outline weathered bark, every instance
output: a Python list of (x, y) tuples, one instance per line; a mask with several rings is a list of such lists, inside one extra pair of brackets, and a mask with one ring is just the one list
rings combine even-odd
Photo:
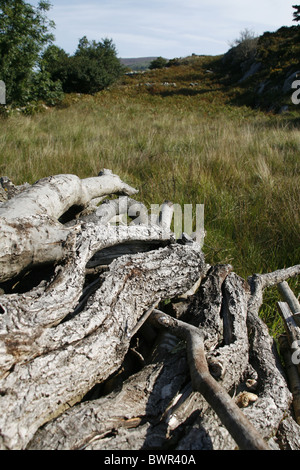
[(81, 297), (85, 279), (85, 270), (88, 262), (96, 252), (108, 247), (129, 241), (143, 241), (147, 244), (151, 240), (161, 244), (170, 243), (170, 238), (157, 227), (144, 227), (140, 226), (124, 227), (115, 227), (91, 225), (86, 225), (75, 240), (68, 258), (63, 265), (59, 266), (53, 279), (47, 285), (43, 284), (24, 294), (15, 294), (0, 296), (0, 306), (2, 314), (0, 318), (0, 378), (17, 362), (27, 360), (41, 353), (38, 347), (39, 339), (45, 330), (53, 327), (58, 324), (69, 314), (73, 312)]
[(135, 189), (124, 183), (117, 176), (105, 171), (101, 176), (82, 180), (74, 175), (59, 175), (40, 180), (0, 206), (0, 283), (19, 274), (23, 270), (36, 265), (61, 261), (68, 253), (69, 239), (73, 232), (59, 223), (58, 219), (72, 207), (84, 208), (92, 199), (102, 196), (118, 193), (132, 195), (138, 193)]
[(278, 444), (280, 450), (300, 450), (299, 427), (295, 421), (291, 416), (287, 416), (287, 418), (280, 423), (276, 437), (276, 441)]
[[(110, 194), (134, 195), (137, 191), (106, 170), (101, 176), (85, 180), (69, 175), (47, 178), (32, 186), (15, 187), (8, 181), (2, 181), (4, 203), (0, 203), (0, 261), (2, 265), (0, 307), (0, 443), (1, 449), (202, 449), (267, 448), (267, 441), (270, 448), (296, 448), (294, 433), (300, 436), (300, 428), (290, 413), (292, 396), (272, 338), (258, 314), (265, 289), (300, 273), (300, 265), (264, 275), (254, 275), (246, 282), (234, 273), (231, 266), (207, 266), (200, 245), (184, 236), (177, 243), (170, 229), (173, 211), (173, 204), (165, 201), (157, 218), (150, 218), (144, 205), (127, 197), (99, 202)], [(40, 282), (18, 292), (13, 284), (23, 283), (22, 271), (31, 269), (36, 264), (40, 266)], [(110, 225), (111, 220), (124, 215), (134, 219), (130, 225)], [(50, 279), (43, 267), (45, 263), (55, 264)]]
[[(193, 392), (191, 386), (185, 386), (189, 376), (185, 359), (185, 347), (177, 342), (172, 344), (161, 342), (158, 353), (158, 363), (152, 354), (151, 364), (146, 366), (135, 376), (124, 382), (121, 391), (116, 391), (106, 397), (83, 403), (74, 407), (42, 428), (34, 437), (29, 445), (29, 449), (76, 449), (80, 448), (108, 450), (121, 449), (167, 449), (172, 448), (180, 450), (211, 449), (235, 449), (236, 444), (218, 418), (201, 395)], [(254, 385), (258, 400), (254, 403), (250, 403), (248, 408), (241, 410), (252, 424), (269, 443), (270, 448), (279, 449), (277, 442), (281, 445), (284, 440), (286, 447), (295, 445), (295, 434), (285, 433), (282, 421), (290, 406), (291, 398), (276, 352), (263, 322), (256, 318), (249, 326), (252, 338), (253, 350), (250, 355), (254, 365), (250, 363), (245, 368), (244, 375), (237, 389), (251, 390)], [(206, 293), (206, 302), (210, 297), (208, 291), (216, 293), (216, 280), (212, 281), (212, 273), (224, 272), (224, 268), (212, 270), (203, 282), (206, 287), (200, 294)], [(167, 399), (168, 406), (164, 402), (161, 407), (153, 408), (153, 402), (157, 406), (157, 397)], [(220, 384), (232, 394), (232, 390), (228, 388), (231, 382), (220, 378)], [(192, 299), (189, 317), (194, 309), (195, 299)], [(273, 438), (280, 426), (280, 433), (275, 442)], [(293, 432), (299, 433), (300, 428), (293, 425)], [(256, 353), (259, 357), (258, 365), (253, 359)], [(258, 378), (257, 383), (253, 384), (253, 377)], [(205, 334), (205, 330), (200, 329), (199, 332)], [(193, 360), (189, 359), (189, 365), (193, 364)], [(172, 388), (178, 378), (177, 386)], [(257, 373), (253, 367), (257, 365)], [(169, 326), (164, 322), (164, 328)], [(162, 371), (158, 378), (158, 371)]]
[(286, 281), (285, 281), (278, 284), (278, 289), (284, 299), (288, 304), (290, 308), (296, 322), (300, 327), (300, 304), (298, 300), (291, 289)]
[(281, 335), (279, 339), (280, 351), (282, 355), (286, 371), (290, 389), (292, 393), (293, 397), (293, 408), (295, 416), (296, 422), (300, 425), (300, 378), (297, 367), (293, 362), (292, 357), (293, 357), (287, 336)]
[(170, 328), (175, 334), (187, 342), (187, 352), (193, 385), (193, 389), (200, 392), (217, 413), (220, 418), (241, 449), (250, 450), (269, 450), (267, 445), (256, 430), (246, 418), (239, 408), (227, 393), (223, 387), (214, 379), (210, 373), (205, 355), (203, 336), (199, 329), (174, 319), (166, 315), (162, 312), (155, 310), (152, 316), (152, 321), (164, 327)]
[[(164, 362), (153, 363), (146, 366), (138, 373), (129, 378), (121, 388), (102, 398), (83, 403), (67, 411), (60, 417), (44, 426), (36, 435), (27, 448), (32, 449), (74, 449), (89, 448), (97, 443), (102, 445), (109, 435), (113, 435), (114, 429), (114, 446), (118, 447), (116, 443), (118, 433), (124, 428), (127, 430), (140, 427), (163, 414), (173, 397), (183, 385), (186, 378), (187, 363), (182, 353), (181, 358), (177, 355), (172, 355)], [(145, 442), (138, 442), (130, 449), (137, 450), (143, 446)], [(142, 438), (148, 437), (143, 433)], [(82, 431), (78, 432), (81, 427)]]
[(171, 246), (167, 248), (154, 251), (147, 254), (124, 257), (112, 263), (109, 272), (105, 274), (103, 285), (90, 297), (83, 311), (70, 320), (60, 324), (55, 328), (48, 328), (40, 337), (36, 338), (29, 351), (34, 350), (35, 359), (15, 367), (13, 371), (0, 382), (1, 389), (0, 406), (7, 413), (0, 418), (0, 427), (2, 431), (3, 445), (10, 448), (22, 448), (42, 424), (82, 398), (95, 384), (102, 381), (119, 368), (129, 347), (130, 333), (141, 315), (153, 304), (186, 291), (205, 272), (201, 252), (189, 247)]

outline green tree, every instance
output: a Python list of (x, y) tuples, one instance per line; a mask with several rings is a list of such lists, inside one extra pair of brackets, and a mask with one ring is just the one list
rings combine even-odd
[(45, 46), (55, 39), (50, 30), (54, 27), (54, 23), (48, 20), (46, 14), (51, 7), (47, 0), (40, 1), (37, 8), (22, 0), (0, 0), (0, 79), (4, 81), (6, 85), (6, 92), (7, 102), (21, 104), (26, 103), (30, 98), (30, 94), (34, 75), (38, 66), (41, 52)]
[(55, 82), (59, 80), (63, 84), (67, 79), (68, 75), (69, 59), (69, 55), (61, 48), (52, 44), (43, 52), (41, 60), (41, 67), (50, 75), (52, 80)]
[(73, 92), (91, 94), (98, 92), (112, 84), (121, 75), (123, 68), (117, 56), (116, 49), (111, 39), (105, 39), (101, 42), (89, 41), (85, 35), (79, 42), (77, 50), (73, 56), (67, 56), (60, 50), (56, 50), (56, 59), (52, 61), (53, 65), (52, 70), (52, 79), (57, 78), (61, 80), (64, 92), (68, 93)]
[(54, 81), (52, 79), (51, 74), (42, 67), (39, 70), (32, 74), (29, 90), (28, 97), (28, 102), (39, 102), (43, 101), (48, 105), (52, 106), (58, 103), (63, 97), (63, 92), (62, 85), (60, 80)]
[(293, 5), (293, 7), (296, 11), (293, 13), (293, 17), (295, 18), (292, 20), (297, 22), (300, 21), (300, 5)]
[(154, 69), (159, 69), (164, 67), (168, 64), (168, 60), (162, 57), (158, 57), (151, 62), (149, 66), (149, 69), (153, 70)]

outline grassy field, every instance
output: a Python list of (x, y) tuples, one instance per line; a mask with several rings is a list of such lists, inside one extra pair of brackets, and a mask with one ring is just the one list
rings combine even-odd
[[(7, 175), (16, 183), (33, 182), (42, 177), (62, 173), (74, 173), (81, 177), (95, 176), (103, 168), (108, 168), (139, 190), (139, 199), (148, 205), (162, 203), (166, 198), (178, 204), (204, 204), (206, 237), (204, 249), (208, 263), (231, 263), (237, 273), (244, 277), (256, 272), (266, 272), (300, 263), (299, 234), (299, 201), (300, 137), (298, 121), (289, 116), (276, 116), (232, 105), (232, 93), (211, 77), (212, 71), (206, 68), (214, 64), (203, 62), (201, 66), (187, 64), (183, 66), (125, 78), (117, 85), (92, 97), (84, 96), (69, 96), (61, 107), (26, 117), (17, 113), (0, 122), (0, 175)], [(281, 328), (275, 305), (277, 295), (274, 289), (267, 294), (263, 315), (275, 336)], [(297, 294), (300, 285), (294, 280), (291, 284)]]

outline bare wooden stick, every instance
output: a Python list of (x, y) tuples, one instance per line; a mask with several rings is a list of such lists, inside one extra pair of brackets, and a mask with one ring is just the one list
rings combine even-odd
[(299, 327), (300, 327), (300, 304), (298, 300), (294, 294), (292, 290), (286, 281), (279, 283), (278, 285), (278, 289), (283, 298), (288, 304), (293, 315), (294, 320), (295, 320)]
[(287, 336), (282, 335), (279, 339), (280, 348), (284, 361), (290, 387), (291, 391), (293, 395), (293, 407), (297, 423), (300, 425), (300, 379), (296, 365), (292, 362), (291, 353)]
[(277, 270), (271, 273), (263, 274), (257, 276), (261, 279), (263, 288), (278, 284), (285, 281), (290, 278), (294, 277), (300, 274), (300, 264), (287, 268)]
[(300, 266), (299, 264), (288, 268), (275, 271), (271, 273), (263, 274), (255, 274), (249, 277), (247, 281), (250, 289), (250, 293), (248, 305), (248, 317), (250, 312), (250, 314), (257, 315), (260, 308), (263, 302), (263, 294), (265, 289), (283, 282), (290, 278), (294, 277), (300, 274)]
[(271, 273), (263, 274), (254, 274), (248, 278), (248, 283), (250, 287), (251, 291), (252, 304), (256, 304), (257, 302), (261, 301), (262, 297), (263, 290), (267, 287), (273, 286), (285, 281), (290, 278), (294, 277), (300, 274), (300, 266), (299, 264), (288, 268), (275, 271)]
[(94, 198), (106, 195), (120, 193), (131, 195), (136, 194), (138, 191), (121, 181), (119, 177), (108, 170), (104, 170), (99, 176), (83, 179), (82, 180), (74, 175), (59, 175), (43, 178), (2, 205), (0, 209), (0, 216), (4, 217), (8, 220), (12, 220), (29, 216), (44, 214), (57, 219), (73, 205), (84, 206)]
[(288, 337), (291, 346), (294, 343), (299, 343), (300, 345), (300, 327), (298, 327), (290, 308), (287, 302), (278, 302), (277, 304), (278, 310), (284, 322), (284, 324)]
[(190, 325), (175, 319), (158, 310), (154, 310), (151, 316), (151, 320), (157, 325), (170, 329), (173, 334), (183, 339), (187, 342), (187, 351), (192, 381), (194, 390), (199, 391), (213, 408), (229, 432), (242, 450), (269, 450), (269, 447), (264, 440), (224, 389), (210, 374), (205, 355), (204, 348), (203, 337), (199, 329)]
[(294, 317), (287, 302), (278, 302), (277, 306), (280, 314), (283, 320), (288, 339), (289, 343), (292, 353), (292, 357), (297, 358), (297, 363), (299, 374), (300, 372), (300, 366), (299, 362), (300, 354), (300, 329), (295, 321)]
[(157, 308), (159, 301), (158, 301), (145, 312), (136, 325), (131, 332), (128, 333), (128, 337), (131, 338), (135, 335), (144, 324), (153, 312), (155, 308)]

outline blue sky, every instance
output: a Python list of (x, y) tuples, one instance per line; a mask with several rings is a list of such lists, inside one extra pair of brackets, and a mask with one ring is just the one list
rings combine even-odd
[[(112, 39), (118, 52), (118, 57), (126, 58), (152, 56), (162, 56), (166, 58), (184, 57), (193, 53), (198, 54), (218, 55), (227, 51), (229, 47), (229, 42), (238, 37), (240, 32), (246, 28), (259, 35), (266, 31), (276, 31), (279, 27), (295, 25), (292, 5), (298, 3), (293, 0), (253, 0), (249, 1), (233, 0), (85, 0), (49, 0), (53, 7), (47, 16), (56, 22), (55, 38), (57, 44), (70, 54), (75, 52), (79, 39), (85, 35), (90, 40), (94, 39), (100, 41), (104, 38)], [(37, 4), (39, 0), (27, 1), (33, 5)]]

